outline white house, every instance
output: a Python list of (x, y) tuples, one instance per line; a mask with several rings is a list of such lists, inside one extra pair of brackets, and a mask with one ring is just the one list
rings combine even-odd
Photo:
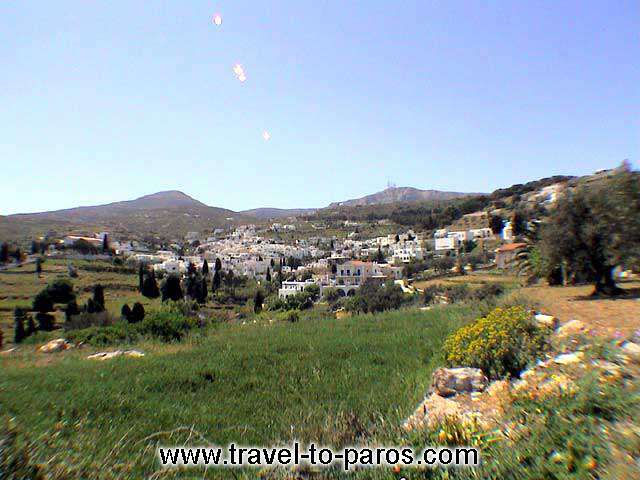
[(453, 237), (439, 238), (435, 238), (435, 249), (436, 251), (456, 250), (459, 246), (461, 242), (457, 236), (451, 236)]
[(491, 229), (492, 228), (486, 228), (474, 229), (470, 229), (469, 232), (474, 240), (477, 239), (488, 239), (493, 237), (493, 233)]
[(312, 280), (308, 280), (306, 281), (286, 281), (282, 282), (282, 287), (278, 291), (279, 298), (286, 299), (289, 295), (293, 295), (302, 292), (308, 286), (316, 283)]

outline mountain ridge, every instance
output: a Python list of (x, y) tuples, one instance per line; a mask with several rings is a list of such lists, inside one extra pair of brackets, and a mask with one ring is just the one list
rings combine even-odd
[(467, 196), (478, 195), (481, 193), (471, 193), (455, 192), (435, 190), (423, 190), (412, 187), (389, 187), (381, 191), (361, 197), (340, 202), (334, 202), (329, 205), (329, 209), (342, 206), (358, 206), (382, 204), (437, 200), (448, 200)]

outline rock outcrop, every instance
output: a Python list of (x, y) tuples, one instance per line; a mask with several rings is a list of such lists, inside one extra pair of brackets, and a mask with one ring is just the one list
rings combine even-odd
[(488, 380), (481, 370), (476, 368), (463, 367), (461, 368), (441, 368), (435, 371), (432, 378), (432, 382), (431, 391), (443, 397), (447, 397), (462, 393), (467, 393), (484, 391), (488, 384)]

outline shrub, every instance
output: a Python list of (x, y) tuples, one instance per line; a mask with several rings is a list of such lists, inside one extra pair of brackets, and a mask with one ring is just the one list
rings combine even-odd
[(496, 308), (486, 316), (463, 328), (447, 338), (444, 347), (447, 363), (451, 366), (464, 366), (480, 368), (490, 378), (498, 378), (510, 375), (515, 377), (534, 359), (547, 348), (549, 330), (536, 326), (529, 312), (521, 306), (507, 308)]
[(73, 285), (69, 280), (65, 279), (56, 279), (49, 284), (46, 289), (53, 303), (67, 303), (75, 299), (76, 296), (73, 290)]
[(32, 304), (33, 310), (41, 313), (45, 313), (49, 312), (53, 310), (53, 302), (51, 298), (47, 289), (45, 288), (38, 293), (34, 298)]
[(128, 319), (131, 323), (138, 323), (144, 320), (145, 315), (145, 311), (143, 306), (141, 303), (137, 302), (133, 305), (130, 316)]
[(105, 327), (113, 325), (116, 321), (108, 311), (94, 312), (84, 311), (74, 315), (70, 315), (66, 320), (64, 324), (64, 330), (67, 331), (85, 329), (89, 327)]
[(73, 343), (84, 343), (96, 346), (102, 346), (111, 345), (127, 341), (134, 341), (137, 337), (136, 332), (127, 328), (123, 322), (119, 322), (111, 326), (101, 327), (95, 326), (67, 332), (66, 338)]
[(39, 312), (35, 315), (38, 322), (38, 329), (42, 331), (52, 331), (54, 328), (55, 320), (54, 316), (47, 313)]
[(295, 323), (299, 321), (299, 315), (298, 311), (294, 310), (290, 310), (288, 311), (282, 312), (279, 316), (279, 320), (288, 322), (293, 323)]
[(494, 283), (489, 283), (483, 285), (477, 289), (472, 293), (472, 297), (477, 300), (482, 301), (500, 295), (504, 292), (504, 288), (500, 284)]
[(124, 304), (121, 309), (121, 316), (123, 320), (127, 320), (127, 322), (130, 318), (132, 313), (131, 308), (127, 305), (129, 304)]
[(22, 342), (26, 337), (25, 326), (25, 322), (26, 314), (23, 309), (15, 308), (14, 313), (14, 343), (18, 344)]
[(138, 332), (141, 334), (159, 338), (167, 342), (175, 340), (179, 340), (190, 330), (198, 326), (197, 318), (164, 312), (156, 312), (147, 316), (142, 322), (138, 324)]
[(277, 296), (271, 296), (266, 299), (265, 305), (266, 303), (266, 310), (270, 311), (274, 311), (281, 310), (285, 307), (285, 303), (282, 299)]
[(306, 291), (302, 291), (292, 295), (289, 295), (286, 299), (286, 308), (290, 310), (296, 309), (299, 310), (303, 310), (308, 309), (313, 307), (313, 301), (312, 294)]
[(164, 279), (160, 288), (162, 295), (162, 301), (171, 300), (176, 301), (181, 300), (184, 296), (179, 277), (175, 275), (171, 274)]
[(337, 288), (330, 288), (332, 287), (324, 289), (323, 296), (326, 302), (332, 305), (339, 301), (342, 296)]
[(447, 297), (450, 303), (455, 303), (466, 300), (469, 296), (470, 293), (469, 288), (466, 284), (461, 284), (459, 285), (454, 285), (448, 286), (443, 289), (443, 295)]

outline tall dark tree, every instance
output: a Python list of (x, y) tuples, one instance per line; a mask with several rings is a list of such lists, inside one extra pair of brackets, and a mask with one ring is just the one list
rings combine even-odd
[(275, 267), (275, 262), (273, 258), (271, 258), (270, 261), (270, 267), (273, 268)]
[(75, 299), (68, 302), (65, 309), (65, 318), (66, 322), (70, 322), (71, 321), (71, 317), (79, 314), (80, 310), (77, 303)]
[(196, 266), (191, 262), (189, 262), (187, 268), (187, 275), (192, 276), (190, 275), (195, 275), (197, 272)]
[(271, 268), (267, 267), (266, 276), (266, 281), (269, 282), (272, 280), (270, 269)]
[(144, 282), (144, 268), (142, 262), (139, 264), (138, 275), (138, 281), (139, 281), (138, 285), (138, 289), (142, 294)]
[(39, 276), (42, 274), (42, 260), (39, 256), (36, 260), (35, 269), (36, 274)]
[(522, 209), (518, 208), (514, 212), (512, 218), (511, 224), (514, 236), (519, 236), (525, 234), (527, 230), (527, 224), (528, 222), (526, 213)]
[(212, 282), (212, 291), (216, 291), (220, 288), (221, 282), (221, 278), (220, 273), (221, 272), (216, 269), (214, 273), (214, 274)]
[(199, 296), (197, 299), (198, 303), (203, 304), (207, 302), (208, 296), (208, 292), (207, 277), (203, 275), (201, 282), (201, 286), (199, 292)]
[(503, 227), (503, 220), (500, 216), (492, 214), (489, 218), (489, 226), (491, 230), (494, 235), (500, 235), (502, 231)]
[(175, 301), (181, 300), (184, 296), (182, 288), (179, 277), (173, 274), (169, 274), (164, 280), (160, 288), (162, 296), (162, 301), (172, 300)]
[(22, 342), (26, 337), (25, 326), (24, 324), (26, 316), (25, 311), (17, 307), (14, 311), (14, 343), (18, 344)]
[(215, 261), (215, 265), (214, 269), (216, 273), (217, 272), (221, 271), (222, 267), (221, 260), (218, 258), (217, 257)]
[(376, 256), (376, 262), (379, 263), (384, 263), (385, 260), (384, 256), (381, 251), (381, 247), (379, 245), (378, 248)]
[(124, 320), (129, 321), (130, 321), (132, 313), (132, 311), (128, 304), (125, 303), (122, 307), (121, 310), (121, 316)]
[(9, 247), (7, 243), (3, 242), (0, 247), (0, 263), (7, 263), (9, 259)]
[(26, 335), (27, 337), (32, 335), (36, 333), (38, 331), (37, 330), (34, 319), (32, 315), (28, 315), (27, 318), (27, 326)]
[(131, 309), (130, 323), (136, 323), (141, 322), (143, 321), (145, 316), (145, 312), (144, 308), (142, 304), (138, 302), (136, 302), (133, 306), (132, 311)]
[(264, 300), (264, 296), (261, 290), (257, 288), (254, 298), (254, 313), (258, 314), (262, 311), (262, 307)]
[(30, 252), (32, 255), (38, 253), (39, 249), (38, 243), (34, 240), (31, 243), (31, 247)]
[(204, 259), (202, 267), (202, 273), (204, 276), (208, 276), (209, 272), (209, 268), (208, 263), (206, 259)]
[(108, 236), (106, 233), (103, 238), (102, 245), (102, 251), (103, 253), (107, 253), (110, 251), (109, 240)]
[(105, 306), (104, 289), (102, 285), (96, 284), (93, 288), (93, 300), (95, 312), (101, 312), (105, 310)]
[(148, 298), (154, 299), (160, 297), (160, 292), (155, 275), (154, 271), (152, 269), (151, 272), (146, 275), (143, 283), (143, 287), (141, 291), (142, 295)]

